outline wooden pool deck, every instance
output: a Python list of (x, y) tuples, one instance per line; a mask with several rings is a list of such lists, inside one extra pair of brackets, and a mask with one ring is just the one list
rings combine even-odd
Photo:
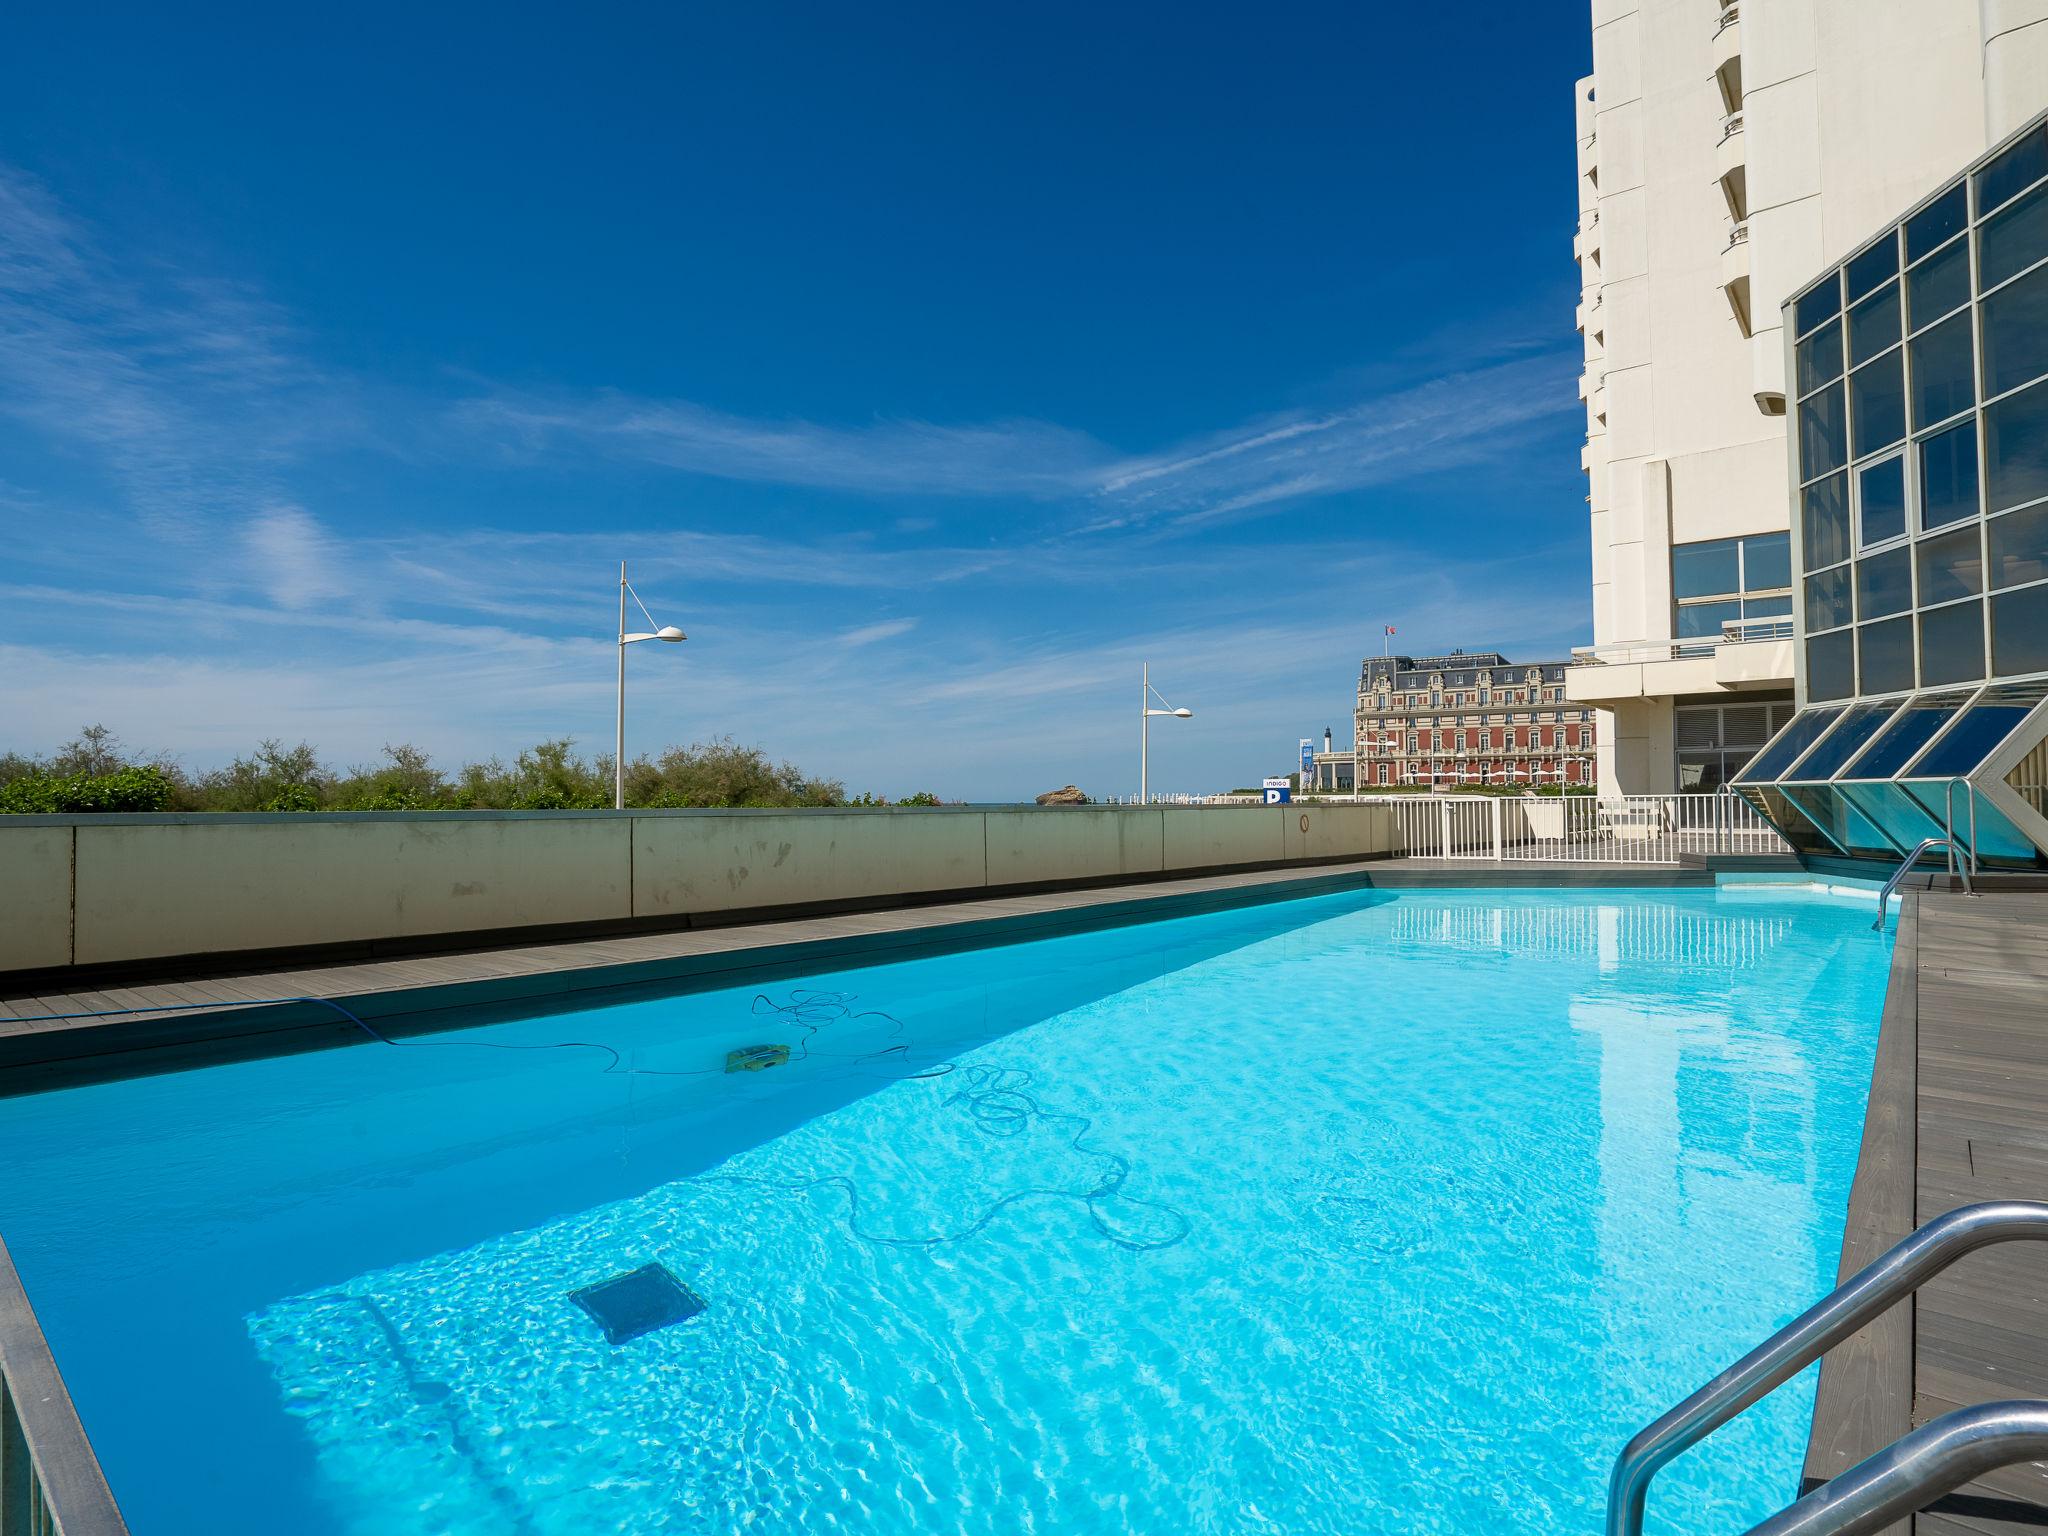
[[(1916, 1227), (1958, 1206), (1998, 1199), (2048, 1199), (2048, 894), (1993, 892), (1974, 897), (1929, 891), (1909, 898), (1902, 921), (1842, 1263), (1845, 1278)], [(2014, 1398), (2048, 1398), (2048, 1245), (2015, 1242), (1973, 1254), (1831, 1355), (1824, 1370), (1807, 1468), (1809, 1482), (1831, 1477), (1905, 1432), (1958, 1407)], [(1986, 1476), (1891, 1530), (1893, 1536), (2040, 1536), (2048, 1527), (2048, 1464), (2033, 1462)]]

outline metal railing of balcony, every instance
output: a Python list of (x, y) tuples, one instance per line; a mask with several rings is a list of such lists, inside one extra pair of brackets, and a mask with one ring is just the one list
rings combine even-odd
[(1720, 141), (1724, 143), (1731, 138), (1744, 131), (1744, 114), (1740, 109), (1725, 116), (1722, 121)]
[(1727, 240), (1723, 251), (1732, 250), (1737, 246), (1744, 244), (1750, 239), (1747, 220), (1730, 223)]
[(1739, 21), (1740, 7), (1738, 3), (1728, 3), (1723, 5), (1713, 30), (1713, 36), (1717, 36)]
[(1581, 647), (1573, 648), (1570, 665), (1577, 666), (1638, 664), (1648, 662), (1697, 659), (1712, 656), (1722, 645), (1791, 640), (1794, 622), (1790, 616), (1724, 621), (1721, 635)]

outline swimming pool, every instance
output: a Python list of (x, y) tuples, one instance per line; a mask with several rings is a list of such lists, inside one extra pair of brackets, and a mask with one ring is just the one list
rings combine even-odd
[[(0, 1102), (0, 1224), (136, 1536), (191, 1532), (396, 1536), (746, 1530), (868, 1532), (1597, 1532), (1609, 1464), (1625, 1437), (1829, 1287), (1838, 1252), (1890, 952), (1864, 901), (1773, 887), (1708, 891), (1355, 892), (680, 996), (586, 994), (577, 1006), (413, 1039), (76, 1088)], [(1794, 1495), (1811, 1404), (1810, 1373), (1670, 1467), (1652, 1494), (1652, 1530), (1737, 1532)], [(766, 1049), (784, 1063), (728, 1073), (728, 1054)]]

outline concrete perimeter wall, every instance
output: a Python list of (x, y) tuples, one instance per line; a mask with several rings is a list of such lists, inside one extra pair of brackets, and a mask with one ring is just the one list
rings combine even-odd
[(935, 893), (1374, 856), (1389, 851), (1389, 808), (1364, 803), (1318, 806), (979, 808), (772, 811), (363, 813), (306, 815), (0, 817), (0, 973), (208, 954), (379, 942), (571, 925), (660, 924), (759, 908), (876, 901)]

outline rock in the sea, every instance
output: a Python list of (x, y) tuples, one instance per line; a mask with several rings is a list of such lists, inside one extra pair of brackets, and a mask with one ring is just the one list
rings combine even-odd
[(1059, 789), (1039, 794), (1036, 798), (1036, 804), (1053, 806), (1066, 805), (1085, 805), (1091, 803), (1089, 797), (1074, 785), (1070, 784)]

